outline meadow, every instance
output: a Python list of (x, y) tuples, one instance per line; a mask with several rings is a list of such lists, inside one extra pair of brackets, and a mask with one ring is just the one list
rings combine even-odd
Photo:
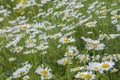
[(120, 0), (0, 0), (0, 80), (120, 80)]

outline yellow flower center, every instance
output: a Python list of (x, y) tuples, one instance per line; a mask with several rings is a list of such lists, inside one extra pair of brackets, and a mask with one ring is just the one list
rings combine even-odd
[(83, 77), (86, 76), (82, 73), (78, 75), (81, 77)]
[(64, 60), (63, 63), (64, 64), (68, 64), (68, 60)]
[(82, 58), (84, 60), (88, 59), (87, 58), (87, 56), (83, 55)]
[(72, 52), (70, 51), (66, 53), (68, 54), (66, 55), (71, 56), (72, 54)]
[(28, 32), (33, 33), (35, 31), (30, 31)]
[(30, 66), (25, 66), (26, 69), (30, 69)]
[(65, 24), (61, 23), (60, 26), (63, 26)]
[(9, 78), (5, 79), (7, 80), (11, 80), (10, 76)]
[(46, 78), (44, 79), (48, 79), (49, 76), (47, 74), (44, 76)]
[(102, 37), (106, 37), (106, 34), (101, 34)]
[(60, 37), (59, 34), (54, 35), (57, 37), (55, 38), (59, 38)]
[(44, 75), (47, 75), (48, 72), (45, 70), (41, 70), (40, 73)]
[(17, 51), (21, 50), (19, 49), (21, 48), (16, 48)]
[(40, 48), (44, 48), (43, 44), (41, 47), (40, 45)]
[(91, 75), (90, 74), (86, 74), (84, 77), (87, 79), (91, 79)]
[(80, 70), (80, 67), (77, 67), (73, 69), (77, 70), (76, 71)]
[(99, 45), (95, 43), (91, 45), (95, 46), (93, 47), (97, 47)]
[(105, 63), (103, 65), (102, 63), (102, 68), (108, 68), (109, 66), (109, 64)]
[(69, 38), (65, 38), (64, 41), (66, 43), (70, 42)]
[(95, 24), (93, 22), (89, 22), (89, 25), (92, 26)]
[(22, 4), (26, 4), (27, 2), (27, 0), (20, 0), (20, 1)]
[(95, 66), (94, 68), (97, 70), (98, 70), (98, 67)]
[(110, 57), (106, 57), (106, 61), (110, 61)]
[(23, 29), (26, 29), (28, 27), (24, 25), (20, 27)]
[(117, 19), (120, 17), (117, 15), (115, 15), (114, 18)]
[(40, 28), (40, 26), (36, 26), (36, 28)]
[(93, 46), (95, 48), (99, 45), (96, 43), (88, 43), (88, 45)]
[(31, 39), (29, 39), (29, 43), (33, 43), (33, 40)]
[(25, 72), (24, 71), (20, 71), (20, 73), (22, 76)]
[(103, 14), (107, 12), (107, 9), (106, 8), (102, 8), (102, 11), (101, 11)]
[(28, 80), (28, 78), (26, 77), (24, 78), (22, 79), (24, 80)]

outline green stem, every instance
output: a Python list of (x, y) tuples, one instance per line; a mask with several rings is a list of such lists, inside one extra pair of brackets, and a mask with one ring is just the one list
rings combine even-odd
[(70, 80), (70, 67), (69, 60), (69, 56), (67, 56), (68, 60), (67, 70), (67, 74), (68, 80)]
[(96, 50), (93, 50), (94, 62), (96, 61), (95, 57), (96, 59), (95, 51)]

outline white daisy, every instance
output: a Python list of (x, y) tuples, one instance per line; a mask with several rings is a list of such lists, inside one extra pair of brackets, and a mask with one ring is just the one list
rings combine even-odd
[(111, 69), (111, 67), (112, 69), (115, 64), (114, 62), (110, 61), (111, 62), (105, 61), (107, 62), (102, 62), (100, 65), (100, 69), (101, 67), (100, 72), (103, 73), (103, 71), (107, 71)]
[(57, 61), (58, 64), (63, 65), (71, 64), (72, 63), (70, 59), (69, 61), (67, 57), (65, 58), (63, 58)]
[(101, 44), (99, 40), (93, 40), (89, 38), (80, 37), (88, 44), (85, 45), (88, 50), (95, 49), (96, 50), (100, 50), (104, 49), (104, 45), (105, 46), (102, 42)]
[(67, 43), (75, 42), (75, 39), (71, 37), (69, 38), (65, 37), (61, 37), (63, 38), (60, 38), (59, 42), (64, 43), (62, 44)]
[(87, 27), (95, 27), (97, 22), (98, 21), (92, 21), (94, 22), (89, 22), (84, 25)]
[(40, 75), (41, 75), (41, 80), (48, 79), (52, 78), (51, 69), (47, 67), (45, 68), (40, 67), (36, 69), (36, 73)]

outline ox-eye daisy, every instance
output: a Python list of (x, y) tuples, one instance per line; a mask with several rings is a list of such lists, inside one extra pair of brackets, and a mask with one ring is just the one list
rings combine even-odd
[(71, 64), (71, 60), (67, 60), (69, 59), (66, 57), (64, 58), (63, 58), (57, 61), (58, 64), (63, 65)]
[(112, 67), (113, 69), (114, 63), (115, 62), (109, 61), (111, 62), (105, 61), (107, 62), (102, 62), (100, 65), (101, 70), (99, 71), (102, 73), (104, 72), (102, 71), (107, 71), (111, 69)]
[(95, 75), (91, 72), (78, 72), (75, 76), (75, 78), (79, 78), (87, 80), (91, 80), (95, 79)]
[(40, 75), (41, 75), (41, 80), (48, 79), (52, 78), (51, 69), (47, 67), (46, 68), (40, 67), (36, 69), (36, 73)]
[(75, 42), (75, 39), (71, 37), (69, 38), (65, 37), (61, 37), (63, 38), (60, 38), (59, 42), (64, 43), (62, 44), (67, 43)]
[(90, 70), (99, 71), (100, 69), (100, 63), (98, 62), (91, 62), (90, 61), (89, 66), (86, 67)]
[(88, 27), (95, 27), (97, 22), (98, 21), (91, 21), (93, 22), (89, 22), (85, 24), (87, 28)]
[(93, 40), (89, 38), (81, 37), (87, 44), (85, 45), (88, 50), (95, 49), (96, 50), (100, 50), (104, 49), (105, 46), (102, 42), (101, 44), (99, 40)]

